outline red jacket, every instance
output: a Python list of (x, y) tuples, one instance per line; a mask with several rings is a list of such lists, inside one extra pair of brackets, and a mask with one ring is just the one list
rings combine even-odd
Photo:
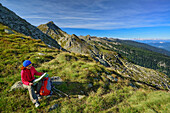
[(44, 73), (37, 72), (33, 66), (32, 66), (30, 70), (29, 69), (25, 69), (21, 71), (21, 75), (22, 83), (26, 85), (30, 85), (28, 84), (33, 81), (35, 79), (34, 75), (39, 75), (40, 76)]

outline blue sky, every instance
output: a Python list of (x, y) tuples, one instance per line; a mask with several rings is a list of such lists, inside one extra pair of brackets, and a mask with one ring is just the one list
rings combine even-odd
[(138, 38), (147, 39), (170, 39), (170, 0), (0, 0), (0, 2), (4, 6), (15, 12), (15, 13), (29, 22), (33, 25), (37, 26), (41, 24), (48, 23), (46, 22), (52, 21), (58, 26), (68, 33), (70, 34), (83, 35), (87, 35), (103, 37), (108, 37), (128, 39), (134, 39)]

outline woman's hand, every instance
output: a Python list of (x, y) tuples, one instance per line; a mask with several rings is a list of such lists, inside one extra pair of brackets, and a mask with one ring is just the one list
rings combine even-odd
[(34, 83), (29, 83), (29, 86), (32, 86), (33, 84)]

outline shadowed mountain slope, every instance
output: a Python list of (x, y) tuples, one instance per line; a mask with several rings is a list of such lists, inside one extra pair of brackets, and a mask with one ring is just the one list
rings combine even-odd
[(55, 40), (43, 33), (36, 27), (32, 25), (25, 20), (21, 18), (13, 12), (8, 9), (0, 4), (0, 23), (1, 23), (20, 33), (25, 34), (23, 35), (29, 36), (34, 39), (40, 39), (46, 44), (50, 46), (52, 46), (60, 49), (61, 47)]

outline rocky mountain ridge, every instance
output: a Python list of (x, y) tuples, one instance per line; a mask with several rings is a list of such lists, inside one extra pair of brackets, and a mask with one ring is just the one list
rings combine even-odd
[(0, 4), (0, 23), (4, 24), (4, 25), (8, 26), (12, 29), (27, 36), (29, 36), (34, 39), (40, 39), (46, 44), (50, 46), (51, 46), (61, 49), (61, 47), (55, 40), (43, 33), (36, 27), (32, 25), (25, 20), (21, 18), (13, 12), (9, 10), (9, 9), (5, 7)]
[(77, 53), (80, 53), (85, 54), (90, 52), (86, 49), (83, 48), (88, 48), (88, 44), (83, 40), (79, 39), (79, 37), (78, 37), (74, 34), (70, 35), (65, 32), (59, 28), (59, 27), (54, 24), (55, 23), (51, 21), (49, 22), (48, 23), (39, 25), (38, 27), (42, 32), (56, 40), (63, 48), (69, 51)]
[[(158, 52), (153, 51), (155, 50), (158, 49), (158, 51), (161, 51), (161, 48), (160, 50), (157, 48), (153, 47), (152, 46), (150, 51), (150, 49), (147, 49), (151, 46), (146, 45), (148, 46), (145, 47), (146, 44), (138, 43), (138, 42), (122, 40), (118, 39), (104, 37), (104, 38), (97, 37), (88, 35), (89, 36), (80, 36), (79, 38), (86, 40), (87, 43), (91, 43), (91, 45), (93, 44), (98, 47), (105, 49), (105, 51), (103, 52), (110, 51), (114, 51), (123, 56), (127, 58), (129, 62), (131, 62), (144, 67), (149, 68), (156, 70), (157, 70), (166, 74), (170, 77), (170, 72), (169, 74), (170, 66), (170, 57), (167, 55), (161, 54)], [(169, 53), (167, 52), (166, 52), (167, 54)], [(151, 49), (155, 49), (153, 50)]]
[[(161, 76), (163, 75), (162, 74), (151, 69), (149, 69), (130, 63), (123, 57), (113, 49), (114, 47), (113, 45), (123, 45), (116, 39), (112, 39), (109, 41), (105, 39), (96, 37), (91, 37), (90, 35), (86, 36), (83, 36), (79, 37), (73, 34), (74, 35), (70, 35), (63, 31), (57, 26), (52, 22), (48, 22), (50, 23), (39, 25), (38, 28), (43, 32), (57, 40), (61, 46), (69, 51), (82, 54), (86, 54), (90, 55), (93, 59), (107, 67), (109, 67), (112, 69), (114, 69), (114, 71), (127, 78), (129, 77), (135, 81), (140, 81), (146, 84), (150, 84), (150, 85), (158, 88), (163, 87), (168, 89), (169, 88), (167, 79), (161, 79), (164, 76), (166, 78), (166, 75)], [(159, 79), (159, 80), (157, 79), (158, 77)]]
[[(38, 26), (39, 29), (44, 33), (45, 33), (50, 36), (54, 39), (65, 49), (71, 52), (79, 53), (84, 54), (88, 54), (97, 61), (98, 61), (105, 66), (110, 67), (109, 63), (104, 59), (103, 59), (102, 55), (99, 54), (100, 50), (94, 45), (96, 44), (92, 44), (88, 43), (85, 39), (79, 37), (74, 34), (70, 35), (63, 31), (57, 26), (54, 24), (55, 23), (51, 21), (46, 24), (42, 24)], [(90, 38), (89, 39), (90, 41)]]

